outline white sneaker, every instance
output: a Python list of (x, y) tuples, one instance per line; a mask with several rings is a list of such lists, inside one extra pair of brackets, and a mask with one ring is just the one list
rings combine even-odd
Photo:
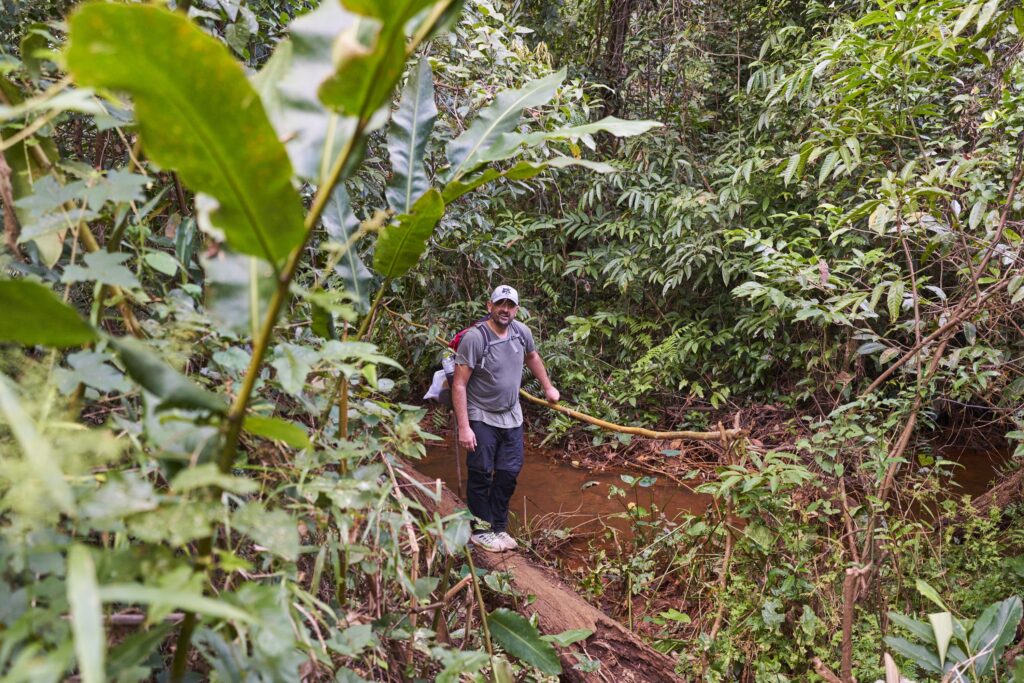
[(504, 550), (516, 550), (519, 546), (518, 542), (509, 534), (504, 531), (494, 534)]
[(473, 544), (484, 550), (491, 552), (501, 552), (506, 549), (505, 545), (501, 540), (498, 535), (492, 532), (482, 532), (471, 535), (470, 540)]

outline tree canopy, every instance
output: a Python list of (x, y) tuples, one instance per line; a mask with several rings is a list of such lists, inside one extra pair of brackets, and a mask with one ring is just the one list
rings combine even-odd
[[(720, 442), (642, 441), (540, 408), (531, 415), (532, 439), (628, 469), (608, 491), (630, 532), (591, 540), (584, 563), (562, 577), (670, 659), (681, 680), (876, 680), (897, 669), (918, 680), (1024, 680), (1017, 629), (1022, 615), (1020, 469), (1024, 437), (1024, 199), (1024, 7), (1006, 0), (685, 3), (642, 0), (200, 0), (150, 4), (27, 0), (0, 14), (0, 205), (4, 221), (0, 284), (0, 676), (4, 681), (80, 680), (518, 680), (602, 675), (589, 629), (553, 633), (500, 570), (481, 571), (468, 548), (469, 512), (439, 513), (442, 497), (408, 473), (444, 428), (444, 413), (419, 400), (449, 335), (478, 318), (492, 286), (514, 284), (566, 404), (609, 422), (658, 430), (724, 431)], [(947, 440), (993, 443), (1002, 467), (980, 501), (959, 496)], [(658, 478), (708, 494), (712, 506), (670, 519), (641, 497)], [(534, 558), (557, 566), (559, 529), (537, 529)]]

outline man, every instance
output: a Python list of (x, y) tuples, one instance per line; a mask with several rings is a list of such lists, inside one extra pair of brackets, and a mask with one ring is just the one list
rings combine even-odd
[(561, 396), (549, 379), (529, 328), (515, 319), (519, 303), (518, 292), (507, 284), (495, 288), (487, 304), (489, 318), (465, 333), (457, 349), (452, 396), (457, 423), (459, 444), (467, 451), (467, 500), (471, 513), (490, 525), (490, 529), (475, 529), (470, 541), (487, 551), (496, 552), (517, 548), (517, 542), (506, 532), (509, 505), (524, 458), (523, 416), (518, 394), (524, 363), (540, 382), (547, 399), (556, 403)]

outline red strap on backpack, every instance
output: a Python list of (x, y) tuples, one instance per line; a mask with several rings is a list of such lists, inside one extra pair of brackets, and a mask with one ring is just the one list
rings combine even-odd
[(448, 345), (453, 351), (457, 350), (465, 334), (474, 328), (485, 323), (489, 319), (489, 315), (477, 321), (470, 326), (459, 331), (453, 338)]

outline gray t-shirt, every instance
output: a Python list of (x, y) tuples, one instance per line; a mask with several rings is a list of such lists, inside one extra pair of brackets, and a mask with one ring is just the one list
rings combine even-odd
[(467, 387), (467, 406), (469, 419), (482, 422), (499, 428), (513, 428), (522, 424), (523, 420), (518, 393), (521, 384), (525, 355), (535, 350), (534, 340), (531, 332), (527, 326), (517, 321), (512, 321), (505, 339), (498, 338), (486, 323), (478, 325), (464, 335), (459, 345), (455, 358), (457, 364), (468, 366), (472, 371)]

